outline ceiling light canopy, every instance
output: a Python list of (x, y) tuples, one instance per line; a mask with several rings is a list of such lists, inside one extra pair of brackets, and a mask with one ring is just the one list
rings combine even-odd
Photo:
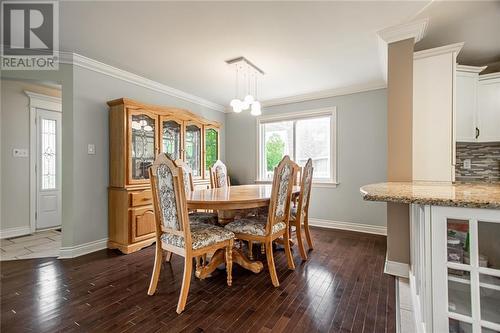
[(232, 66), (235, 73), (235, 98), (229, 103), (235, 113), (239, 113), (250, 108), (252, 115), (256, 116), (261, 115), (261, 105), (258, 99), (258, 89), (259, 79), (264, 73), (261, 69), (244, 57), (241, 57), (226, 61), (231, 66)]

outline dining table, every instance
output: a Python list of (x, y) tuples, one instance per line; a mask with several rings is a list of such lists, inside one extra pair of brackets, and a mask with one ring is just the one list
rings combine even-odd
[[(263, 207), (268, 207), (270, 203), (272, 188), (272, 184), (253, 184), (249, 185), (239, 185), (208, 189), (196, 189), (187, 194), (187, 203), (188, 209), (212, 210), (218, 213), (219, 224), (224, 225), (233, 221), (236, 215), (242, 211), (252, 209)], [(242, 267), (255, 273), (260, 273), (263, 269), (263, 265), (261, 261), (252, 261), (244, 254), (240, 248), (233, 247), (232, 256), (232, 262)], [(201, 279), (208, 277), (217, 267), (226, 262), (225, 254), (225, 250), (219, 249), (214, 254), (208, 264), (197, 269), (196, 276)], [(300, 193), (300, 186), (293, 186), (292, 192), (292, 196), (295, 197)]]

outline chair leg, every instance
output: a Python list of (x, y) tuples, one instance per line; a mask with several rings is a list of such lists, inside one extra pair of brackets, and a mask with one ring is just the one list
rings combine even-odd
[(300, 257), (301, 255), (302, 260), (307, 260), (307, 255), (305, 250), (304, 245), (302, 238), (302, 232), (300, 226), (300, 222), (296, 222), (296, 229), (295, 233), (297, 238), (297, 245), (299, 249)]
[(265, 243), (266, 250), (266, 254), (269, 271), (271, 277), (272, 283), (275, 287), (279, 287), (279, 281), (277, 275), (274, 261), (272, 245), (272, 241), (269, 241)]
[(166, 250), (166, 254), (165, 258), (166, 256), (165, 260), (166, 262), (170, 262), (171, 261), (172, 253), (173, 252), (167, 251)]
[(310, 233), (308, 221), (308, 216), (307, 213), (304, 219), (304, 229), (306, 237), (309, 247), (312, 251), (313, 248), (313, 246), (312, 239)]
[(227, 284), (228, 286), (232, 286), (232, 266), (233, 262), (232, 259), (232, 255), (233, 241), (230, 241), (230, 243), (226, 248), (226, 264), (227, 280)]
[(263, 243), (261, 243), (261, 254), (265, 254), (265, 244)]
[(150, 296), (154, 294), (157, 288), (157, 284), (159, 279), (161, 269), (162, 261), (163, 251), (161, 247), (157, 242), (155, 254), (155, 260), (149, 288), (148, 291), (148, 295), (151, 295)]
[(289, 241), (290, 237), (287, 228), (285, 231), (284, 240), (285, 254), (287, 259), (288, 267), (289, 269), (294, 270), (295, 268), (294, 262), (293, 261), (293, 257), (291, 252), (290, 243)]
[(177, 311), (175, 311), (179, 314), (182, 313), (185, 307), (189, 290), (192, 272), (192, 257), (186, 257), (185, 260), (184, 269), (184, 273), (183, 278), (182, 287), (178, 302)]
[(195, 259), (195, 269), (198, 270), (200, 268), (201, 264), (201, 256), (196, 256)]
[(252, 260), (254, 259), (253, 254), (253, 242), (249, 240), (248, 243), (248, 249), (249, 255), (249, 259)]

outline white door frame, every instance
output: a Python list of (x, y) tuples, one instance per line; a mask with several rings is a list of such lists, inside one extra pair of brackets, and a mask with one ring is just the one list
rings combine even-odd
[(30, 202), (29, 206), (30, 212), (30, 232), (34, 233), (36, 229), (37, 191), (37, 181), (35, 169), (35, 165), (37, 164), (37, 133), (36, 126), (37, 108), (58, 112), (62, 112), (62, 102), (61, 98), (40, 94), (28, 91), (24, 91), (28, 97), (30, 102), (29, 106), (30, 130), (30, 147), (29, 151), (30, 161)]

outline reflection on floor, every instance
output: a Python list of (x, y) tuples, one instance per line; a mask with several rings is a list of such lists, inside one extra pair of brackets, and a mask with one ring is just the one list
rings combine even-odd
[(295, 246), (293, 256), (296, 267), (294, 271), (288, 270), (284, 250), (275, 250), (274, 255), (280, 286), (273, 288), (265, 260), (267, 255), (262, 255), (258, 246), (254, 246), (254, 257), (264, 262), (265, 270), (258, 275), (233, 265), (233, 287), (227, 287), (225, 270), (216, 270), (209, 279), (202, 280), (192, 277), (186, 309), (180, 316), (175, 312), (182, 281), (184, 261), (182, 257), (174, 255), (170, 263), (164, 262), (155, 296), (147, 295), (154, 259), (155, 247), (151, 246), (135, 253), (123, 255), (113, 250), (103, 250), (73, 259), (58, 260), (53, 258), (0, 262), (0, 291), (1, 296), (0, 318), (0, 332), (182, 332), (291, 332), (396, 333), (395, 278), (383, 273), (386, 251), (386, 237), (337, 230), (312, 228), (315, 250), (308, 252), (309, 260), (302, 262)]
[(52, 257), (58, 257), (61, 244), (61, 232), (57, 230), (49, 230), (35, 233), (35, 234), (13, 238), (0, 240), (0, 261), (37, 258)]

